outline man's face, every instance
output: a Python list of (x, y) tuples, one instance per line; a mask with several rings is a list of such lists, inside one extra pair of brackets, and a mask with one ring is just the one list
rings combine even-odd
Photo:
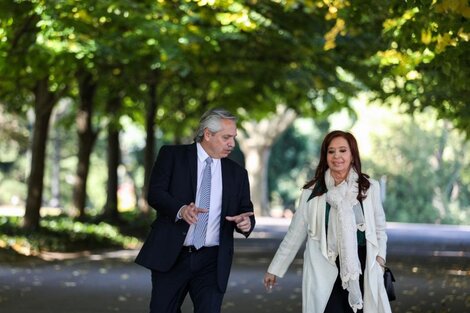
[(218, 159), (227, 157), (231, 153), (235, 146), (235, 138), (237, 135), (237, 129), (236, 124), (234, 121), (227, 119), (221, 119), (221, 130), (215, 133), (210, 132), (206, 127), (204, 133), (204, 137), (201, 143), (202, 146), (207, 153), (212, 158)]

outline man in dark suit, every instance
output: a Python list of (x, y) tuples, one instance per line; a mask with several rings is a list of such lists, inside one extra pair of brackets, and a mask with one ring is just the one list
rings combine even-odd
[(151, 231), (136, 259), (136, 263), (150, 269), (152, 273), (152, 291), (150, 305), (150, 313), (174, 313), (181, 312), (181, 306), (188, 292), (192, 300), (195, 313), (219, 313), (229, 277), (233, 254), (233, 236), (234, 230), (248, 237), (255, 225), (252, 203), (250, 197), (248, 176), (246, 170), (235, 162), (227, 158), (235, 146), (235, 138), (237, 134), (236, 119), (230, 112), (220, 109), (207, 111), (201, 118), (194, 144), (186, 145), (163, 146), (159, 153), (151, 175), (147, 202), (157, 211), (157, 219), (152, 223)]

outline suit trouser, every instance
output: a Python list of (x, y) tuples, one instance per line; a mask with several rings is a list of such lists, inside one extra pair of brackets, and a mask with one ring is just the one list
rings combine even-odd
[(181, 313), (181, 307), (188, 292), (193, 303), (194, 307), (194, 313), (220, 313), (224, 293), (219, 290), (217, 282), (217, 263), (218, 247), (207, 247), (196, 250), (184, 246), (174, 266), (168, 272), (161, 272), (152, 270), (152, 292), (150, 304), (150, 313)]

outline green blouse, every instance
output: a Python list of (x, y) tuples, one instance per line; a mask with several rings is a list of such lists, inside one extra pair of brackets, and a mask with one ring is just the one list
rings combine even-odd
[[(357, 241), (359, 246), (365, 246), (366, 244), (366, 242), (365, 231), (362, 231), (358, 230), (357, 233)], [(325, 218), (326, 228), (328, 228), (329, 217), (329, 213), (331, 208), (330, 204), (327, 201), (326, 206), (326, 213)], [(362, 207), (362, 202), (361, 204), (361, 209)]]
[[(327, 188), (320, 183), (320, 184), (317, 183), (314, 187), (308, 201), (310, 200), (320, 193), (322, 194), (327, 192)], [(366, 242), (365, 231), (362, 231), (358, 230), (357, 233), (357, 241), (359, 246), (365, 246)], [(326, 201), (326, 212), (325, 217), (326, 229), (328, 229), (329, 215), (330, 210), (331, 208), (330, 204)], [(363, 209), (362, 202), (360, 202), (360, 204), (363, 211)]]

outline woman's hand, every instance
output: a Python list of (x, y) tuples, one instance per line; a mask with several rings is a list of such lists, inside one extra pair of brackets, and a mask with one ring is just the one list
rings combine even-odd
[(382, 257), (378, 256), (376, 258), (377, 263), (381, 266), (382, 270), (385, 270), (385, 261)]
[(267, 291), (270, 292), (276, 283), (276, 276), (273, 274), (267, 272), (265, 275), (264, 280), (264, 285)]

